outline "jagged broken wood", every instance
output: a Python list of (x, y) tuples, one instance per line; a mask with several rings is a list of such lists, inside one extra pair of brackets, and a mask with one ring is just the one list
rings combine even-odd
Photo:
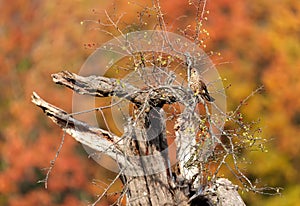
[[(122, 181), (126, 185), (127, 191), (126, 193), (128, 205), (206, 205), (245, 205), (237, 192), (237, 188), (229, 181), (225, 179), (219, 179), (204, 188), (193, 188), (191, 187), (190, 178), (186, 178), (183, 173), (181, 178), (175, 173), (171, 173), (168, 169), (168, 154), (163, 152), (167, 146), (165, 126), (162, 126), (162, 130), (154, 140), (151, 133), (147, 132), (148, 122), (150, 112), (143, 107), (146, 103), (151, 106), (161, 107), (165, 104), (170, 104), (176, 102), (184, 103), (183, 99), (189, 95), (188, 91), (180, 87), (166, 87), (146, 88), (141, 90), (127, 83), (117, 79), (95, 76), (83, 77), (67, 71), (63, 71), (52, 75), (54, 82), (68, 87), (72, 89), (77, 93), (99, 97), (115, 96), (126, 99), (137, 105), (137, 112), (139, 113), (133, 123), (129, 121), (126, 127), (127, 132), (121, 137), (99, 128), (93, 127), (84, 122), (77, 120), (71, 115), (41, 99), (35, 92), (32, 96), (32, 102), (41, 108), (49, 118), (79, 142), (93, 149), (98, 152), (102, 152), (114, 159), (120, 165), (122, 169), (131, 168), (129, 171), (134, 173), (134, 168), (143, 173), (138, 172), (133, 175), (123, 175)], [(186, 122), (181, 120), (177, 122), (181, 128), (179, 134), (183, 134), (194, 135), (186, 132), (191, 128), (186, 127)], [(137, 161), (130, 158), (132, 156), (146, 156), (149, 155), (157, 155), (158, 158), (151, 161), (140, 157)], [(164, 121), (158, 108), (154, 114), (162, 125)], [(158, 167), (166, 167), (166, 169), (152, 174), (148, 169)], [(136, 140), (151, 139), (147, 143)]]

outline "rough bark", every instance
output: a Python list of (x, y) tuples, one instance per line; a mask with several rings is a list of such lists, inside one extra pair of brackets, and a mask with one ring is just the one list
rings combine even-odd
[(141, 105), (145, 103), (146, 100), (154, 105), (171, 104), (178, 101), (182, 98), (187, 95), (182, 87), (176, 86), (171, 87), (169, 86), (163, 86), (156, 88), (146, 88), (141, 90), (121, 80), (116, 79), (97, 76), (92, 76), (84, 77), (68, 71), (63, 71), (52, 75), (53, 81), (57, 84), (63, 85), (71, 89), (80, 94), (88, 95), (98, 97), (105, 97), (114, 96), (126, 99), (137, 105)]
[[(124, 134), (120, 137), (105, 130), (91, 126), (74, 118), (69, 114), (62, 110), (46, 102), (34, 93), (32, 97), (32, 102), (42, 109), (47, 116), (55, 123), (79, 142), (99, 152), (103, 152), (115, 160), (120, 166), (121, 172), (124, 172), (122, 180), (126, 186), (127, 201), (128, 205), (214, 205), (218, 206), (225, 205), (245, 205), (237, 192), (237, 188), (228, 179), (218, 179), (210, 185), (205, 187), (193, 188), (190, 181), (191, 177), (186, 177), (184, 173), (179, 174), (169, 169), (169, 159), (167, 151), (167, 146), (165, 123), (162, 116), (160, 108), (166, 103), (181, 102), (183, 97), (189, 95), (187, 91), (179, 87), (168, 87), (148, 88), (140, 90), (119, 80), (96, 76), (84, 77), (65, 71), (52, 75), (53, 79), (55, 83), (67, 86), (80, 94), (90, 95), (99, 97), (114, 96), (125, 98), (133, 103), (137, 106), (132, 121), (128, 121)], [(185, 135), (193, 135), (195, 134), (183, 132), (185, 128), (187, 129), (186, 123), (193, 120), (191, 119), (186, 121), (178, 121), (179, 138)], [(149, 118), (157, 118), (157, 125), (150, 129)], [(155, 155), (155, 159), (147, 158), (150, 155)], [(150, 106), (155, 107), (155, 110), (151, 110)], [(180, 141), (178, 138), (177, 143), (180, 147)], [(132, 156), (140, 158), (131, 159)], [(179, 149), (179, 153), (184, 152)], [(158, 133), (155, 129), (159, 129)], [(156, 169), (160, 169), (159, 173)]]

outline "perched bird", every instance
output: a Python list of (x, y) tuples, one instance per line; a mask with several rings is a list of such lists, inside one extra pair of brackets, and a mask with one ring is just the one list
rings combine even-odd
[(201, 78), (198, 71), (194, 68), (192, 68), (191, 71), (190, 82), (190, 86), (192, 90), (196, 96), (200, 95), (202, 98), (210, 102), (213, 102), (215, 99), (209, 95), (209, 93), (205, 84), (201, 79)]

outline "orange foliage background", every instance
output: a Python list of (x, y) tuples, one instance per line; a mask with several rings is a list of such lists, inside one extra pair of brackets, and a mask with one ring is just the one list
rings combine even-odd
[[(92, 178), (108, 181), (115, 175), (90, 160), (80, 144), (68, 137), (49, 179), (49, 189), (45, 190), (42, 184), (37, 184), (46, 174), (40, 169), (48, 167), (59, 145), (62, 132), (45, 117), (40, 110), (30, 103), (30, 96), (33, 90), (52, 103), (65, 109), (70, 112), (72, 92), (67, 89), (54, 85), (51, 80), (50, 74), (66, 69), (76, 73), (93, 50), (85, 48), (84, 44), (93, 42), (99, 45), (110, 38), (79, 23), (86, 19), (98, 19), (92, 9), (99, 11), (106, 9), (112, 13), (113, 4), (109, 0), (92, 1), (34, 1), (16, 0), (5, 3), (0, 2), (0, 84), (1, 88), (0, 99), (1, 124), (0, 129), (0, 205), (86, 205), (94, 200), (96, 195), (104, 190), (92, 184)], [(249, 194), (242, 195), (248, 205), (296, 205), (300, 200), (300, 137), (300, 0), (215, 0), (208, 2), (206, 15), (208, 19), (203, 25), (210, 34), (210, 38), (205, 41), (207, 52), (212, 51), (221, 52), (222, 59), (215, 59), (220, 74), (227, 79), (224, 85), (233, 85), (227, 90), (228, 100), (228, 110), (235, 108), (241, 100), (263, 83), (265, 91), (252, 97), (243, 110), (247, 119), (251, 120), (260, 118), (264, 137), (271, 141), (267, 143), (268, 153), (252, 152), (246, 155), (253, 163), (247, 167), (249, 176), (259, 178), (268, 185), (283, 187), (283, 196), (272, 197)], [(162, 9), (168, 24), (175, 32), (177, 27), (183, 28), (189, 24), (194, 25), (194, 8), (187, 1), (179, 0), (173, 1), (162, 0)], [(115, 1), (115, 7), (119, 13), (126, 12), (125, 21), (129, 24), (137, 21), (137, 11), (141, 9), (138, 5), (124, 1)], [(113, 196), (100, 203), (106, 205), (117, 198)], [(151, 1), (141, 1), (143, 5), (150, 5)], [(113, 189), (120, 189), (120, 184), (116, 184)], [(148, 29), (152, 28), (150, 23)]]

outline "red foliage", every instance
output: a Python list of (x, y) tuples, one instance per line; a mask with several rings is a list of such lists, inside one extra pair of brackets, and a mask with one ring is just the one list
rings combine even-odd
[[(55, 126), (36, 108), (30, 102), (30, 94), (34, 90), (51, 102), (70, 111), (71, 105), (71, 92), (54, 85), (49, 74), (65, 69), (77, 71), (91, 51), (83, 46), (86, 42), (98, 45), (108, 38), (79, 25), (83, 19), (93, 18), (98, 19), (96, 13), (101, 9), (99, 1), (90, 2), (68, 1), (34, 1), (16, 0), (1, 5), (0, 50), (1, 73), (0, 80), (1, 93), (0, 98), (0, 147), (1, 151), (0, 182), (1, 203), (5, 205), (77, 205), (85, 203), (97, 191), (90, 184), (93, 176), (106, 179), (105, 171), (96, 164), (89, 163), (86, 155), (79, 155), (78, 143), (68, 138), (50, 176), (48, 190), (43, 189), (43, 185), (36, 182), (45, 177), (45, 171), (40, 170), (49, 166), (49, 161), (53, 159), (60, 142), (61, 131)], [(271, 172), (269, 168), (281, 168), (280, 173), (273, 182), (290, 187), (299, 184), (300, 179), (295, 175), (299, 169), (298, 161), (300, 154), (299, 126), (300, 122), (300, 80), (300, 46), (299, 38), (300, 32), (300, 2), (291, 0), (286, 1), (254, 0), (213, 0), (208, 2), (204, 16), (209, 18), (203, 22), (205, 28), (211, 34), (206, 38), (207, 51), (222, 52), (221, 58), (217, 62), (233, 62), (218, 67), (221, 73), (228, 78), (233, 87), (228, 90), (229, 108), (233, 108), (258, 85), (263, 83), (267, 91), (245, 106), (245, 117), (258, 118), (263, 113), (266, 135), (275, 138), (273, 151), (280, 160), (275, 159), (271, 162), (272, 166), (259, 165), (248, 172), (267, 178)], [(161, 4), (167, 26), (178, 33), (177, 27), (184, 29), (189, 25), (195, 28), (195, 7), (186, 1), (180, 0), (175, 1), (163, 0)], [(124, 19), (127, 23), (136, 22), (137, 12), (141, 7), (137, 4), (122, 2), (116, 5), (118, 13), (127, 12)], [(148, 29), (154, 29), (154, 22), (149, 22)], [(286, 162), (285, 168), (277, 164)], [(112, 1), (102, 1), (107, 6)], [(146, 19), (151, 20), (150, 16), (150, 10)], [(143, 5), (151, 3), (142, 1)], [(80, 199), (83, 195), (87, 199)], [(89, 13), (94, 7), (95, 11)]]

